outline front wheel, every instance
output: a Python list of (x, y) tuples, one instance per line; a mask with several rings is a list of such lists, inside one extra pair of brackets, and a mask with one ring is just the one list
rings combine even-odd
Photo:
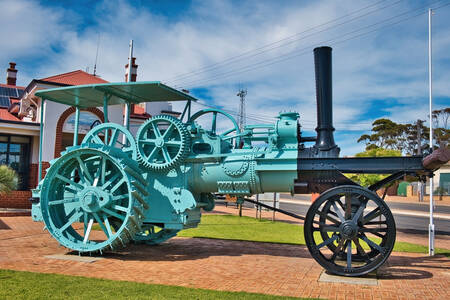
[(396, 228), (393, 216), (390, 210), (383, 200), (375, 193), (367, 189), (357, 186), (338, 186), (325, 192), (311, 205), (306, 216), (304, 230), (306, 244), (313, 258), (330, 273), (347, 276), (358, 276), (366, 274), (378, 268), (384, 263), (391, 253), (395, 243)]

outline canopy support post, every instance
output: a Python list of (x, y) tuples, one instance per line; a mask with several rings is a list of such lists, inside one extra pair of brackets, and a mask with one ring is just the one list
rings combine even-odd
[[(125, 113), (124, 120), (124, 125), (128, 131), (130, 127), (130, 106), (131, 106), (129, 102), (127, 102), (125, 106), (125, 110), (124, 115)], [(126, 137), (124, 134), (122, 138), (122, 142), (125, 146), (126, 141)]]
[(38, 185), (42, 178), (42, 157), (43, 151), (42, 147), (43, 143), (43, 135), (44, 115), (45, 103), (45, 99), (42, 98), (41, 102), (40, 121), (40, 126), (39, 145), (39, 156), (38, 175)]
[(76, 106), (75, 117), (75, 124), (74, 131), (73, 144), (75, 147), (78, 143), (78, 134), (79, 124), (80, 110), (78, 106)]
[(109, 122), (108, 117), (108, 101), (110, 97), (110, 96), (105, 93), (103, 99), (103, 109), (104, 119), (104, 123), (108, 123)]
[[(108, 100), (109, 100), (111, 96), (106, 93), (104, 93), (103, 100), (103, 109), (104, 119), (104, 123), (108, 123), (109, 122), (108, 117)], [(108, 142), (108, 129), (105, 130), (104, 143), (107, 144)]]
[(191, 100), (188, 100), (188, 121), (191, 117)]

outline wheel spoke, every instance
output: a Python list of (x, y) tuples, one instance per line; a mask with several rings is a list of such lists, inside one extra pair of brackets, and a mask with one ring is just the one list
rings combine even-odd
[(116, 212), (113, 211), (109, 209), (104, 207), (102, 210), (106, 213), (119, 219), (123, 221), (125, 220), (125, 217)]
[(83, 212), (83, 219), (84, 227), (83, 225), (84, 229), (84, 236), (86, 233), (87, 228), (88, 224), (88, 216), (87, 212)]
[(179, 146), (183, 143), (181, 141), (173, 140), (169, 141), (167, 141), (166, 140), (165, 145), (170, 146)]
[(111, 177), (105, 184), (103, 184), (102, 188), (103, 190), (107, 189), (107, 187), (113, 183), (120, 175), (120, 173), (117, 173)]
[(111, 238), (110, 237), (109, 233), (107, 229), (100, 218), (97, 213), (94, 212), (93, 215), (95, 219), (100, 226), (103, 231), (107, 237), (107, 238)]
[(69, 203), (77, 202), (80, 199), (76, 197), (71, 197), (73, 198), (65, 198), (65, 199), (49, 201), (48, 204), (49, 206), (62, 204)]
[(351, 205), (352, 200), (351, 193), (346, 193), (345, 196), (345, 219), (347, 220), (351, 218), (351, 211), (352, 213)]
[(110, 138), (109, 141), (108, 145), (112, 147), (116, 144), (118, 137), (120, 132), (116, 129), (114, 129), (113, 133), (112, 133)]
[(160, 133), (159, 129), (155, 123), (151, 123), (152, 128), (154, 133), (157, 138), (160, 137), (161, 137), (161, 133)]
[(339, 209), (336, 204), (336, 201), (334, 201), (333, 200), (332, 205), (335, 210), (335, 212), (338, 216), (341, 221), (341, 222), (345, 222), (345, 220), (344, 216), (343, 216), (341, 211)]
[(352, 219), (352, 221), (356, 223), (364, 211), (365, 207), (366, 207), (366, 203), (362, 203), (359, 207)]
[(103, 186), (105, 182), (106, 178), (106, 159), (104, 158), (102, 159), (101, 180), (101, 185)]
[(352, 242), (353, 241), (349, 240), (347, 242), (347, 268), (351, 269), (352, 267)]
[[(335, 224), (336, 225), (338, 226), (342, 223), (338, 220), (337, 220), (325, 212), (321, 211), (317, 211), (316, 214), (320, 215), (321, 217), (325, 218)], [(329, 213), (331, 213), (330, 211)]]
[(111, 195), (112, 194), (124, 183), (125, 183), (125, 179), (123, 178), (122, 177), (110, 191)]
[(333, 254), (330, 259), (332, 261), (334, 261), (337, 256), (342, 250), (342, 248), (344, 245), (345, 240), (344, 239), (340, 239), (337, 246), (333, 252)]
[(156, 139), (142, 139), (144, 140), (139, 140), (140, 143), (147, 144), (153, 144), (153, 146), (156, 142)]
[(171, 135), (172, 132), (174, 128), (175, 127), (173, 123), (172, 123), (167, 129), (162, 136), (162, 137), (164, 140)]
[(370, 260), (369, 256), (367, 254), (359, 242), (359, 240), (356, 236), (353, 240), (353, 241), (355, 244), (357, 251), (360, 255), (361, 256), (367, 261), (365, 262), (369, 262)]
[(327, 225), (324, 223), (319, 223), (320, 228), (313, 228), (317, 231), (318, 230), (325, 232), (339, 232), (339, 227)]
[(213, 113), (212, 123), (211, 132), (214, 134), (216, 134), (216, 130), (217, 116), (217, 111), (216, 111), (214, 112)]
[(130, 198), (129, 197), (129, 195), (127, 194), (121, 194), (123, 195), (113, 196), (112, 201), (116, 201), (126, 199)]
[(68, 222), (66, 223), (60, 228), (59, 229), (61, 233), (64, 231), (75, 222), (80, 218), (83, 213), (81, 212), (77, 212), (69, 218)]
[(382, 213), (380, 209), (380, 207), (376, 207), (376, 208), (366, 215), (363, 219), (362, 223), (363, 225), (375, 218), (381, 215)]
[(118, 205), (113, 205), (112, 208), (116, 210), (118, 210), (123, 212), (128, 213), (128, 208)]
[(384, 248), (367, 238), (367, 236), (363, 235), (361, 235), (360, 238), (366, 242), (372, 248), (378, 250), (378, 252), (384, 256)]
[(112, 236), (113, 234), (112, 230), (111, 229), (111, 225), (110, 225), (108, 217), (105, 215), (103, 215), (103, 219), (105, 224), (105, 226), (108, 232), (109, 236)]
[(156, 151), (160, 148), (154, 147), (150, 154), (149, 153), (149, 157), (148, 155), (146, 159), (147, 161), (151, 161), (152, 158), (153, 160), (154, 155), (158, 152)]
[(72, 180), (65, 177), (59, 174), (56, 174), (55, 177), (68, 184), (74, 187), (79, 190), (85, 188), (82, 185), (77, 183)]
[(85, 236), (84, 234), (83, 244), (86, 244), (89, 238), (89, 237), (92, 227), (94, 220), (92, 217), (89, 221), (86, 231)]
[(359, 231), (364, 232), (372, 233), (383, 232), (387, 232), (387, 228), (369, 228), (363, 227), (359, 229), (361, 230)]
[(93, 135), (93, 141), (95, 141), (95, 143), (100, 144), (104, 144), (102, 140), (96, 135)]
[(338, 235), (336, 235), (332, 237), (323, 242), (316, 246), (317, 248), (318, 249), (319, 249), (335, 241), (338, 237)]
[(161, 148), (165, 162), (167, 163), (171, 162), (171, 159), (168, 151), (166, 147), (163, 147)]

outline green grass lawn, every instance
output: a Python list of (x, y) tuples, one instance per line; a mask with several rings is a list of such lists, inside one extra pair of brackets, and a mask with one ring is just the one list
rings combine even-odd
[[(117, 281), (73, 276), (5, 270), (0, 270), (0, 299), (115, 299), (207, 299), (253, 299), (257, 300), (262, 299), (300, 299), (298, 298), (284, 297), (260, 294), (239, 292), (229, 292), (161, 285), (140, 283), (123, 281)], [(186, 276), (181, 273), (180, 276)]]
[[(274, 222), (267, 220), (258, 220), (254, 218), (246, 217), (240, 217), (232, 215), (204, 215), (198, 227), (196, 228), (184, 230), (178, 233), (178, 236), (185, 237), (196, 237), (220, 239), (238, 240), (264, 242), (294, 244), (305, 245), (303, 230), (303, 225), (291, 224), (284, 222)], [(404, 242), (395, 242), (394, 251), (403, 252), (424, 253), (428, 253), (427, 246), (420, 245)], [(450, 250), (438, 248), (434, 250), (436, 254), (443, 254), (450, 258)]]

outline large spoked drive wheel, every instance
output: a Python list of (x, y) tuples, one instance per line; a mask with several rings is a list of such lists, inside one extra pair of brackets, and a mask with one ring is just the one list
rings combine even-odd
[(146, 191), (146, 182), (140, 175), (139, 166), (120, 150), (108, 147), (91, 144), (80, 146), (70, 147), (66, 153), (52, 164), (43, 182), (41, 193), (41, 208), (44, 222), (51, 235), (62, 245), (70, 249), (81, 252), (92, 252), (116, 249), (120, 246), (125, 246), (141, 228), (144, 216), (143, 211), (148, 207), (145, 201)]
[(358, 186), (339, 186), (325, 192), (312, 204), (307, 213), (304, 228), (306, 244), (313, 258), (329, 272), (339, 275), (350, 276), (358, 276), (366, 274), (380, 267), (390, 255), (394, 246), (396, 231), (394, 219), (388, 207), (378, 195), (371, 191)]
[(87, 133), (82, 142), (83, 143), (90, 143), (94, 144), (105, 145), (121, 149), (125, 153), (134, 160), (137, 160), (137, 150), (136, 143), (133, 136), (129, 130), (122, 126), (114, 123), (104, 123), (96, 126)]

